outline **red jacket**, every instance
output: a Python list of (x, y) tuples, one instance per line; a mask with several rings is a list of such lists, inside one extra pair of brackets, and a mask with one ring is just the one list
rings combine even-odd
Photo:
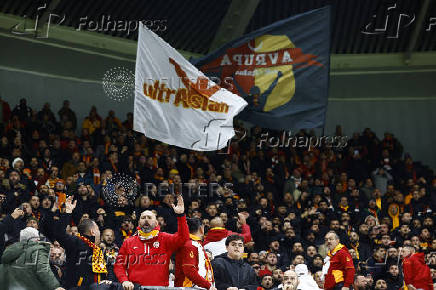
[(406, 285), (412, 284), (417, 289), (421, 288), (425, 290), (433, 290), (433, 284), (430, 269), (425, 263), (424, 258), (424, 253), (415, 253), (403, 259), (403, 264), (404, 280)]
[(187, 241), (181, 249), (176, 253), (175, 274), (175, 287), (192, 287), (196, 286), (209, 289), (214, 281), (212, 267), (207, 255), (201, 243), (201, 239), (193, 235), (190, 234), (191, 240)]
[(205, 245), (211, 242), (217, 242), (223, 239), (228, 237), (228, 236), (236, 234), (244, 237), (244, 243), (250, 242), (252, 240), (250, 228), (247, 224), (243, 224), (241, 228), (242, 228), (242, 232), (239, 234), (220, 227), (213, 228), (209, 230), (207, 235), (204, 240), (204, 245)]
[(234, 234), (241, 235), (244, 239), (244, 243), (250, 242), (252, 240), (250, 228), (247, 224), (242, 225), (242, 230), (241, 234), (233, 232), (221, 227), (216, 227), (209, 230), (207, 235), (204, 240), (204, 245), (206, 250), (212, 251), (213, 256), (216, 256), (226, 252), (225, 241), (227, 237)]
[(328, 255), (330, 258), (330, 264), (325, 280), (324, 289), (334, 289), (335, 285), (343, 282), (345, 287), (350, 287), (354, 280), (355, 269), (352, 258), (347, 249), (344, 245), (338, 244), (334, 250), (330, 253), (329, 251)]
[(137, 235), (127, 238), (121, 247), (114, 266), (114, 273), (120, 282), (129, 281), (145, 286), (169, 286), (169, 263), (171, 255), (181, 247), (189, 238), (189, 230), (186, 221), (186, 216), (177, 217), (178, 227), (178, 232), (175, 234), (169, 234), (161, 231), (157, 236), (149, 240), (140, 240)]

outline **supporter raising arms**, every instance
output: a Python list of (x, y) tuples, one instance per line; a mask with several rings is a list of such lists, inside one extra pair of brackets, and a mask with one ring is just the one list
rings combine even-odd
[(83, 219), (78, 226), (78, 234), (74, 235), (67, 234), (66, 228), (70, 223), (71, 219), (71, 215), (76, 206), (77, 201), (73, 201), (73, 197), (71, 196), (66, 199), (65, 206), (65, 212), (55, 218), (54, 213), (57, 211), (58, 205), (54, 205), (52, 210), (42, 219), (42, 227), (45, 231), (44, 234), (53, 241), (57, 240), (66, 252), (66, 274), (65, 281), (67, 290), (74, 287), (83, 287), (81, 289), (88, 289), (88, 287), (96, 287), (98, 284), (103, 285), (97, 289), (103, 289), (104, 285), (108, 285), (113, 282), (105, 280), (107, 273), (106, 264), (102, 250), (98, 245), (100, 244), (100, 231), (96, 223), (90, 219)]
[(169, 264), (171, 256), (174, 253), (190, 239), (188, 227), (184, 213), (184, 203), (182, 195), (177, 195), (177, 207), (172, 203), (172, 208), (177, 216), (178, 230), (176, 234), (169, 234), (161, 231), (155, 214), (151, 211), (147, 210), (142, 213), (138, 222), (137, 233), (124, 241), (114, 266), (114, 271), (118, 279), (122, 284), (125, 290), (133, 290), (135, 285), (148, 286), (169, 286)]

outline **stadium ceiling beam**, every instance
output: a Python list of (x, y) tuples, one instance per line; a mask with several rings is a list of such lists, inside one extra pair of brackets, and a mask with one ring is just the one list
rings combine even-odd
[[(137, 41), (124, 38), (111, 36), (96, 32), (88, 31), (78, 31), (72, 27), (52, 24), (48, 27), (46, 24), (38, 29), (39, 33), (37, 36), (33, 35), (20, 35), (16, 33), (12, 33), (12, 28), (19, 24), (21, 30), (26, 20), (26, 27), (31, 29), (35, 25), (34, 21), (30, 19), (25, 19), (18, 16), (8, 14), (0, 13), (0, 34), (7, 37), (18, 38), (29, 41), (57, 47), (61, 48), (77, 50), (84, 52), (84, 53), (97, 54), (117, 59), (121, 59), (135, 62), (137, 46)], [(188, 59), (191, 57), (198, 58), (200, 54), (179, 50), (177, 51)]]
[(232, 1), (217, 31), (208, 52), (215, 50), (224, 44), (243, 35), (247, 26), (255, 11), (260, 1), (261, 0), (232, 0)]
[(405, 63), (408, 64), (410, 63), (412, 57), (412, 53), (415, 51), (418, 39), (425, 21), (426, 15), (427, 15), (431, 0), (424, 0), (418, 16), (418, 18), (409, 42), (408, 48), (405, 54)]
[[(32, 35), (18, 35), (11, 33), (11, 27), (23, 20), (22, 18), (0, 13), (0, 36), (44, 45), (55, 48), (73, 50), (81, 53), (101, 56), (134, 64), (136, 58), (137, 42), (132, 40), (101, 34), (96, 32), (82, 31), (76, 31), (73, 27), (60, 26), (54, 25), (50, 27), (48, 38), (36, 38)], [(372, 54), (331, 54), (331, 75), (356, 75), (394, 73), (410, 73), (432, 71), (436, 71), (436, 52), (432, 51), (428, 52), (415, 52), (411, 57), (409, 66), (404, 63), (404, 53)], [(7, 55), (12, 48), (8, 47), (7, 40), (0, 47), (0, 53)], [(178, 50), (188, 60), (191, 56), (195, 58), (202, 56), (194, 53)], [(17, 66), (12, 62), (7, 64), (12, 68)], [(6, 65), (6, 61), (1, 61), (0, 66)], [(32, 23), (28, 23), (29, 27), (32, 27)]]

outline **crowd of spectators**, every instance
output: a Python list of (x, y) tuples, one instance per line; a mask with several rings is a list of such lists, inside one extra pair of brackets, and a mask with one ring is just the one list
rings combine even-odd
[[(207, 230), (220, 225), (228, 230), (241, 233), (244, 226), (248, 225), (252, 237), (245, 240), (246, 261), (256, 273), (258, 286), (264, 289), (271, 289), (283, 283), (284, 272), (295, 269), (298, 264), (306, 264), (301, 275), (311, 275), (322, 290), (322, 267), (328, 251), (324, 241), (325, 234), (334, 230), (351, 254), (356, 272), (356, 281), (368, 289), (399, 289), (403, 286), (402, 251), (404, 246), (414, 246), (418, 252), (424, 252), (425, 262), (431, 268), (432, 278), (436, 282), (436, 238), (435, 234), (436, 180), (434, 172), (405, 152), (402, 145), (390, 132), (380, 138), (368, 128), (349, 137), (344, 147), (324, 146), (313, 147), (303, 146), (257, 146), (266, 130), (259, 127), (245, 129), (237, 124), (238, 132), (247, 132), (227, 148), (217, 152), (199, 152), (182, 149), (149, 139), (133, 130), (133, 114), (129, 113), (122, 122), (113, 110), (102, 118), (94, 105), (81, 125), (66, 100), (56, 115), (48, 103), (39, 111), (29, 107), (23, 98), (12, 110), (6, 102), (1, 101), (0, 180), (0, 254), (19, 240), (20, 231), (30, 226), (43, 233), (51, 230), (44, 229), (41, 219), (52, 209), (63, 211), (62, 205), (68, 196), (73, 196), (77, 203), (66, 230), (69, 235), (78, 234), (77, 225), (85, 218), (94, 219), (102, 232), (100, 244), (108, 261), (114, 261), (118, 251), (125, 239), (135, 234), (139, 216), (146, 209), (156, 213), (161, 230), (170, 233), (177, 232), (177, 218), (171, 207), (177, 194), (183, 194), (187, 216), (200, 218)], [(120, 193), (116, 202), (108, 202), (102, 193), (108, 181), (117, 174), (130, 175), (137, 183), (139, 195), (133, 202)], [(51, 269), (60, 285), (64, 285), (66, 261), (64, 249), (55, 241), (46, 239), (51, 243), (50, 256)], [(314, 135), (313, 131), (301, 130), (295, 135), (307, 139)], [(281, 132), (268, 131), (269, 136), (281, 136)], [(345, 138), (339, 125), (335, 134)], [(109, 279), (116, 279), (109, 264)]]

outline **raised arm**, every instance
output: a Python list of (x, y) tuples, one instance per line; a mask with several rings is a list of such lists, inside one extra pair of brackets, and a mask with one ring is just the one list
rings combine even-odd
[(11, 214), (7, 216), (1, 221), (0, 222), (0, 234), (3, 235), (6, 233), (9, 233), (14, 230), (14, 224), (15, 220), (23, 216), (25, 214), (24, 213), (21, 209), (17, 208), (11, 213)]
[(189, 240), (189, 229), (186, 221), (186, 217), (184, 214), (184, 203), (182, 195), (181, 194), (177, 196), (177, 205), (176, 207), (173, 203), (172, 206), (177, 216), (178, 229), (177, 233), (168, 235), (168, 244), (172, 252), (176, 251), (178, 249), (182, 246), (183, 246), (186, 241)]
[(54, 210), (51, 211), (43, 218), (41, 227), (44, 229), (44, 233), (49, 239), (58, 241), (63, 248), (70, 249), (75, 247), (76, 241), (78, 238), (70, 235), (66, 233), (66, 226), (70, 223), (71, 219), (71, 215), (76, 205), (77, 201), (73, 201), (73, 197), (71, 196), (66, 199), (65, 206), (66, 210), (64, 214), (61, 214), (60, 219), (55, 221), (54, 214)]
[(242, 236), (244, 239), (244, 243), (248, 243), (248, 242), (252, 241), (252, 238), (250, 226), (246, 223), (246, 218), (243, 213), (238, 213), (238, 223), (242, 224), (241, 225), (241, 233), (237, 233), (229, 231), (229, 235), (235, 234), (238, 235)]

